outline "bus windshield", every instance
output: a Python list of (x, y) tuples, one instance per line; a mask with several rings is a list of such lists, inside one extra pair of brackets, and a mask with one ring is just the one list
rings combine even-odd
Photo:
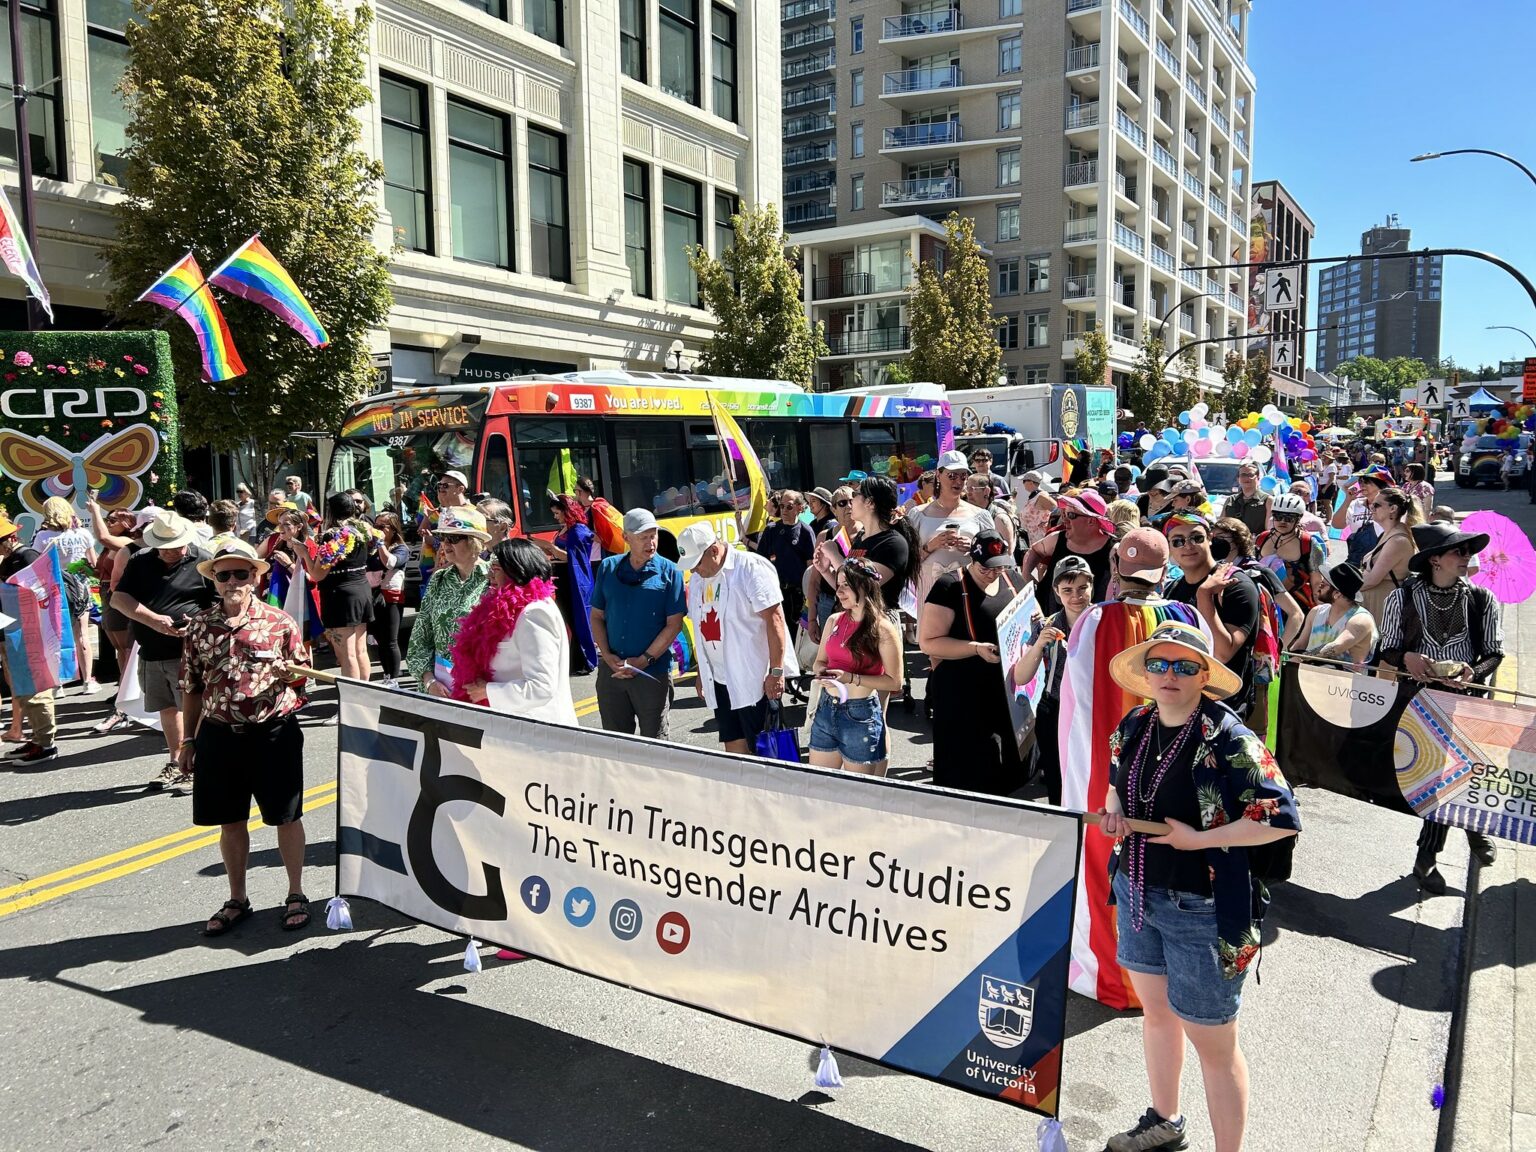
[(458, 470), (472, 477), (479, 423), (483, 415), (486, 401), (478, 397), (468, 403), (374, 411), (365, 426), (353, 420), (345, 428), (332, 456), (330, 490), (358, 489), (367, 497), (376, 511), (392, 511), (409, 524), (419, 511), (422, 496), (433, 499), (435, 479), (445, 471)]

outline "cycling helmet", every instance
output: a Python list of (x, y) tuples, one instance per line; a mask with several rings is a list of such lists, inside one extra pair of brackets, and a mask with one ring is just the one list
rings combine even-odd
[(1293, 515), (1299, 517), (1305, 514), (1306, 510), (1305, 503), (1300, 496), (1288, 492), (1276, 495), (1273, 499), (1271, 509), (1272, 514), (1279, 515)]

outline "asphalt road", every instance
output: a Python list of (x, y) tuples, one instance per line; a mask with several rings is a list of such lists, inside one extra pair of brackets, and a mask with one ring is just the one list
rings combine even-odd
[[(828, 1094), (813, 1089), (814, 1048), (538, 962), (487, 959), (482, 974), (463, 972), (464, 941), (357, 900), (350, 935), (323, 928), (323, 901), (333, 890), (335, 730), (317, 723), (334, 712), (334, 694), (321, 689), (307, 715), (308, 893), (318, 901), (313, 928), (299, 935), (278, 930), (278, 905), (286, 888), (270, 829), (253, 833), (251, 893), (259, 913), (222, 942), (204, 942), (197, 929), (227, 895), (214, 837), (191, 826), (189, 798), (148, 788), (164, 753), (154, 735), (90, 736), (109, 699), (70, 696), (61, 707), (63, 755), (35, 770), (0, 768), (0, 1047), (0, 1148), (515, 1148), (565, 1150), (825, 1147), (841, 1149), (987, 1149), (1032, 1147), (1036, 1116), (844, 1057), (845, 1088)], [(1249, 1149), (1432, 1149), (1438, 1120), (1428, 1099), (1442, 1072), (1458, 961), (1466, 851), (1456, 837), (1441, 861), (1452, 895), (1422, 901), (1408, 876), (1417, 821), (1309, 790), (1293, 880), (1277, 892), (1259, 975), (1246, 989), (1242, 1031), (1253, 1080)], [(1098, 1148), (1146, 1107), (1137, 1018), (1071, 998), (1061, 1115), (1072, 1150)], [(896, 710), (893, 774), (920, 778), (931, 742), (920, 715)], [(673, 738), (709, 747), (715, 739), (701, 702), (682, 686), (673, 718)], [(1441, 498), (1466, 510), (1487, 504), (1528, 519), (1524, 493), (1458, 492), (1447, 484)], [(1211, 1146), (1192, 1051), (1184, 1077), (1193, 1148)], [(592, 681), (575, 681), (579, 706)]]

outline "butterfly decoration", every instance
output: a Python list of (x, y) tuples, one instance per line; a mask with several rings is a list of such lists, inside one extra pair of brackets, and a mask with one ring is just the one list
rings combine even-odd
[(150, 425), (133, 425), (113, 433), (104, 434), (79, 451), (71, 451), (42, 436), (35, 437), (10, 429), (0, 430), (0, 472), (18, 481), (18, 498), (25, 507), (41, 516), (45, 499), (56, 496), (69, 500), (76, 508), (83, 509), (89, 492), (95, 490), (103, 510), (136, 508), (144, 492), (140, 477), (158, 457), (159, 437)]

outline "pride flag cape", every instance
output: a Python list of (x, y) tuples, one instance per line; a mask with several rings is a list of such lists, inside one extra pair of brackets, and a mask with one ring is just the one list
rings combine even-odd
[[(721, 449), (726, 481), (731, 487), (733, 501), (745, 535), (752, 535), (762, 531), (767, 523), (767, 506), (768, 484), (760, 460), (734, 418), (710, 396), (710, 410)], [(749, 491), (746, 508), (739, 506), (737, 493), (744, 487)]]
[(63, 685), (78, 675), (71, 617), (63, 587), (62, 569), (57, 551), (51, 549), (0, 585), (0, 612), (16, 621), (4, 631), (6, 666), (12, 690), (17, 696), (30, 696)]
[(208, 282), (268, 310), (296, 331), (312, 348), (324, 347), (330, 342), (324, 326), (291, 276), (261, 241), (258, 233), (241, 245), (208, 276)]
[(38, 301), (52, 324), (53, 316), (50, 298), (27, 240), (20, 220), (2, 186), (0, 186), (0, 259), (11, 273), (19, 277)]
[(204, 381), (217, 382), (242, 376), (247, 371), (235, 347), (226, 322), (191, 251), (163, 274), (136, 299), (157, 304), (181, 316), (191, 327), (201, 350)]
[[(1171, 621), (1195, 625), (1209, 636), (1209, 628), (1191, 605), (1159, 600), (1151, 602), (1113, 601), (1093, 607), (1078, 620), (1068, 640), (1067, 662), (1060, 692), (1059, 735), (1063, 781), (1062, 806), (1079, 813), (1099, 810), (1109, 784), (1109, 739), (1127, 713), (1142, 700), (1125, 693), (1108, 673), (1111, 657), (1146, 639), (1160, 624)], [(1092, 828), (1084, 835), (1069, 971), (1069, 987), (1117, 1010), (1139, 1006), (1128, 976), (1116, 963), (1116, 910), (1106, 904), (1109, 897), (1108, 864), (1113, 842)]]

